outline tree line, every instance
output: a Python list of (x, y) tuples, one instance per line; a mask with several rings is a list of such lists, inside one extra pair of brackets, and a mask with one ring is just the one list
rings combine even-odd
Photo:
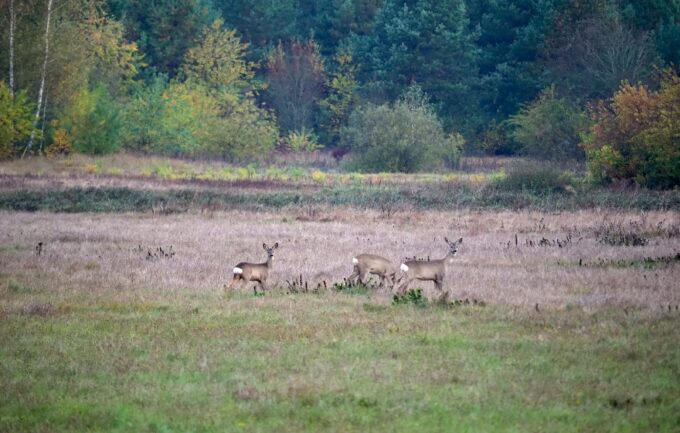
[[(0, 156), (7, 158), (33, 153), (106, 153), (120, 149), (179, 156), (208, 156), (236, 160), (262, 157), (277, 148), (299, 151), (323, 147), (356, 152), (355, 168), (365, 170), (413, 171), (454, 165), (462, 153), (521, 154), (548, 159), (586, 159), (600, 182), (626, 177), (646, 186), (665, 187), (680, 184), (677, 101), (679, 92), (676, 68), (680, 61), (680, 4), (675, 0), (211, 0), (2, 0), (0, 12)], [(633, 119), (624, 113), (641, 111), (645, 113)]]

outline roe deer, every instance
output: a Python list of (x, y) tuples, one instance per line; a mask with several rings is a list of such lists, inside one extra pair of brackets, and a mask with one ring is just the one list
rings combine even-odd
[(453, 258), (457, 251), (458, 247), (462, 242), (462, 238), (454, 242), (449, 241), (447, 238), (444, 238), (449, 247), (449, 251), (444, 258), (437, 260), (415, 260), (407, 261), (401, 264), (400, 268), (405, 275), (406, 279), (399, 287), (396, 293), (403, 294), (408, 286), (414, 279), (424, 281), (433, 281), (436, 288), (441, 292), (443, 282), (446, 272), (446, 266), (453, 263)]
[(360, 254), (352, 259), (354, 266), (354, 273), (347, 279), (350, 283), (356, 278), (358, 278), (359, 283), (364, 284), (369, 274), (379, 275), (381, 282), (380, 284), (382, 287), (386, 280), (390, 283), (391, 286), (394, 286), (395, 282), (396, 269), (390, 261), (380, 256), (369, 254)]
[[(268, 255), (267, 261), (263, 263), (252, 263), (242, 262), (237, 264), (233, 269), (233, 278), (228, 288), (231, 289), (238, 283), (245, 281), (246, 286), (251, 281), (256, 281), (260, 286), (263, 291), (266, 290), (266, 281), (272, 266), (273, 251), (278, 247), (278, 242), (271, 247), (269, 247), (263, 243), (263, 247)], [(252, 290), (257, 294), (256, 286), (254, 286)]]

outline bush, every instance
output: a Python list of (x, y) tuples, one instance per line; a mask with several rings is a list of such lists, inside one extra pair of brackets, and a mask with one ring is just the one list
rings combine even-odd
[(564, 192), (575, 186), (575, 181), (572, 175), (549, 164), (536, 161), (514, 161), (508, 169), (505, 176), (495, 181), (492, 185), (499, 190), (510, 191), (527, 191), (540, 194), (559, 192)]
[(397, 294), (393, 296), (392, 305), (411, 305), (422, 308), (427, 307), (428, 303), (427, 298), (423, 294), (422, 289), (411, 289), (401, 295)]
[(284, 143), (288, 150), (296, 153), (301, 152), (312, 152), (321, 149), (323, 146), (319, 144), (315, 135), (304, 128), (300, 131), (292, 131), (284, 138)]
[(57, 128), (54, 132), (52, 142), (52, 144), (45, 149), (45, 153), (48, 157), (69, 155), (73, 149), (73, 145), (72, 141), (67, 132), (64, 128)]
[(487, 129), (482, 134), (478, 145), (479, 149), (470, 149), (474, 151), (480, 150), (487, 154), (496, 155), (514, 155), (520, 152), (519, 144), (514, 141), (511, 137), (512, 127), (508, 122), (499, 122), (491, 121)]
[(65, 129), (75, 151), (87, 154), (102, 154), (114, 152), (118, 149), (121, 130), (120, 112), (115, 102), (105, 87), (100, 86), (91, 91), (87, 89), (82, 90), (68, 107), (59, 120), (58, 125)]
[(581, 110), (564, 99), (557, 98), (554, 88), (545, 89), (538, 99), (510, 118), (509, 123), (512, 128), (510, 135), (520, 146), (520, 153), (536, 158), (552, 160), (577, 159), (583, 159), (585, 152), (579, 147), (580, 139), (580, 133), (587, 128), (587, 118)]
[(447, 137), (437, 116), (428, 104), (426, 99), (418, 88), (412, 88), (394, 105), (367, 106), (356, 110), (350, 115), (348, 126), (342, 129), (341, 136), (342, 145), (353, 150), (355, 170), (369, 172), (412, 172), (435, 168), (444, 164), (453, 165), (458, 162), (462, 149), (462, 137), (456, 134)]
[(16, 94), (13, 102), (9, 87), (4, 81), (0, 81), (0, 160), (10, 158), (14, 153), (16, 149), (16, 145), (30, 136), (33, 129), (34, 109), (34, 105), (28, 101), (27, 95), (25, 91), (21, 91)]
[(604, 183), (619, 179), (633, 180), (639, 185), (652, 188), (670, 188), (680, 185), (680, 110), (680, 78), (675, 72), (667, 71), (662, 75), (661, 88), (657, 91), (651, 91), (644, 85), (634, 86), (624, 82), (611, 101), (599, 103), (590, 109), (594, 123), (583, 145), (587, 154), (589, 170), (594, 181)]
[(644, 227), (638, 222), (632, 221), (626, 226), (620, 222), (603, 223), (600, 227), (595, 229), (596, 238), (600, 243), (615, 246), (643, 246), (647, 245), (649, 241), (644, 232)]

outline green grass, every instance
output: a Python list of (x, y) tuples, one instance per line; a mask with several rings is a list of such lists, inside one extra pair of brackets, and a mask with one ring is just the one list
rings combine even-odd
[(680, 428), (680, 317), (676, 312), (652, 317), (639, 311), (601, 311), (590, 315), (580, 311), (513, 311), (489, 306), (423, 307), (382, 305), (365, 296), (336, 293), (285, 295), (280, 291), (259, 298), (247, 295), (187, 294), (164, 304), (83, 295), (59, 301), (47, 314), (26, 314), (32, 309), (11, 310), (10, 304), (48, 302), (50, 297), (0, 291), (5, 306), (0, 325), (0, 431), (222, 432), (228, 431), (287, 432), (324, 431), (457, 432), (677, 432)]
[(24, 189), (0, 191), (0, 209), (23, 211), (82, 212), (116, 212), (149, 211), (160, 208), (165, 212), (180, 212), (208, 207), (212, 209), (245, 209), (252, 210), (315, 205), (337, 207), (347, 206), (359, 209), (375, 209), (390, 212), (402, 207), (417, 209), (453, 210), (462, 208), (493, 209), (532, 209), (548, 211), (602, 208), (644, 210), (680, 210), (680, 191), (659, 191), (629, 192), (595, 189), (574, 193), (559, 192), (503, 191), (494, 187), (474, 189), (458, 185), (441, 184), (401, 186), (346, 186), (297, 189), (292, 185), (288, 188), (265, 189), (241, 187), (226, 188), (220, 191), (201, 189), (155, 190), (120, 187), (48, 189)]

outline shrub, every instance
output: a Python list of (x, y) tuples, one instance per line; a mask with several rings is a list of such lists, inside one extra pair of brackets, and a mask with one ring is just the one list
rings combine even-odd
[(53, 136), (52, 144), (45, 149), (45, 154), (48, 156), (60, 156), (69, 155), (73, 150), (73, 145), (72, 141), (67, 132), (64, 128), (57, 128), (54, 133)]
[(584, 151), (579, 147), (580, 139), (579, 134), (587, 128), (587, 117), (581, 110), (564, 99), (558, 98), (555, 91), (552, 87), (545, 90), (538, 99), (510, 118), (509, 123), (512, 128), (510, 135), (520, 146), (521, 153), (532, 157), (551, 160), (580, 159), (584, 158)]
[(644, 227), (638, 222), (632, 221), (626, 226), (620, 222), (603, 223), (600, 227), (595, 230), (596, 239), (601, 243), (613, 246), (646, 246), (649, 240), (644, 233)]
[(392, 305), (411, 305), (422, 308), (426, 307), (428, 304), (428, 300), (423, 294), (422, 289), (411, 289), (406, 292), (400, 295), (398, 294), (393, 296)]
[(315, 135), (304, 128), (300, 131), (292, 131), (285, 137), (284, 141), (287, 148), (293, 152), (310, 152), (321, 149), (323, 146), (319, 144)]
[(494, 181), (493, 186), (498, 189), (508, 191), (527, 191), (535, 193), (541, 193), (564, 192), (569, 188), (573, 188), (575, 184), (574, 178), (567, 172), (561, 170), (549, 164), (538, 161), (527, 161), (519, 160), (512, 163), (507, 170), (506, 175)]
[(463, 150), (465, 143), (464, 137), (459, 133), (453, 133), (448, 135), (446, 139), (441, 143), (440, 154), (442, 161), (446, 167), (451, 168), (458, 166)]
[(634, 180), (637, 184), (652, 188), (671, 188), (680, 184), (680, 109), (680, 78), (674, 71), (667, 71), (662, 74), (660, 90), (651, 92), (645, 85), (634, 86), (624, 82), (610, 101), (602, 101), (592, 107), (590, 111), (594, 122), (589, 134), (583, 145), (587, 154), (589, 170), (594, 181), (603, 183), (618, 179)]
[(75, 151), (88, 154), (102, 154), (114, 152), (118, 149), (121, 130), (121, 122), (117, 105), (105, 87), (99, 86), (93, 90), (83, 89), (75, 98), (72, 104), (68, 106), (59, 120), (58, 125), (66, 130)]
[[(511, 138), (512, 126), (507, 122), (499, 122), (491, 121), (487, 129), (482, 133), (480, 141), (478, 145), (480, 150), (487, 154), (498, 155), (513, 155), (520, 152), (519, 145)], [(470, 149), (474, 151), (478, 149)]]
[(350, 115), (348, 126), (342, 129), (341, 140), (343, 145), (352, 149), (357, 170), (369, 172), (413, 172), (447, 164), (452, 165), (458, 162), (462, 148), (462, 137), (456, 134), (448, 137), (444, 133), (441, 123), (418, 87), (413, 87), (394, 105), (367, 106), (356, 110)]
[(16, 94), (13, 101), (9, 87), (4, 81), (0, 81), (0, 160), (9, 158), (14, 154), (16, 145), (30, 136), (33, 129), (34, 109), (34, 105), (28, 101), (27, 95), (25, 91), (21, 91)]

